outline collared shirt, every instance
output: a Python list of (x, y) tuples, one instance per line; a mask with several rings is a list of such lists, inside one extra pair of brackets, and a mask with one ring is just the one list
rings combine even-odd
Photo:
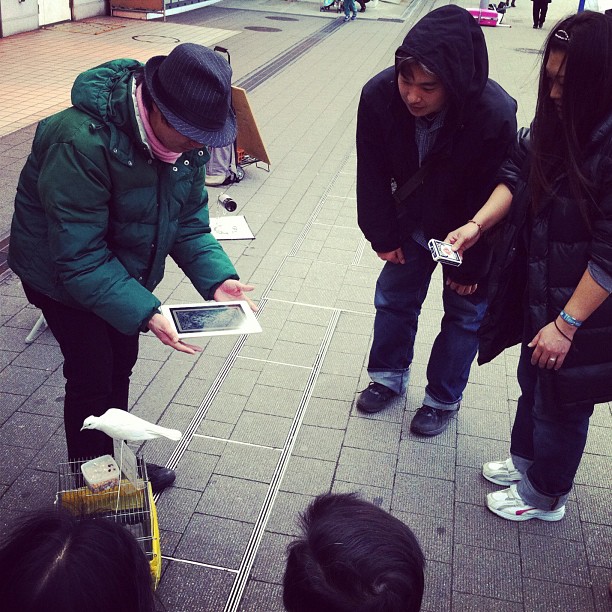
[[(415, 140), (417, 147), (419, 159), (419, 165), (420, 167), (426, 156), (433, 147), (437, 137), (444, 124), (448, 109), (444, 108), (431, 119), (424, 117), (417, 117), (415, 121)], [(427, 240), (421, 223), (412, 233), (411, 236), (418, 244), (428, 249)], [(425, 202), (420, 204), (424, 206)]]

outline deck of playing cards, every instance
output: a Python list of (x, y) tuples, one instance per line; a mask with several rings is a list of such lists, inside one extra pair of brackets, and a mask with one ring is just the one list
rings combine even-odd
[(458, 252), (452, 251), (452, 245), (432, 238), (428, 243), (429, 248), (432, 254), (434, 261), (453, 266), (457, 266), (461, 265), (462, 261), (461, 257)]

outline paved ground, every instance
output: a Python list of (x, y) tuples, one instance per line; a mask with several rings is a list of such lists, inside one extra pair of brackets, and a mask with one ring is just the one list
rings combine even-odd
[[(178, 40), (229, 47), (236, 81), (246, 88), (272, 162), (270, 172), (249, 165), (245, 181), (228, 189), (256, 235), (256, 240), (223, 243), (244, 279), (256, 284), (263, 334), (210, 340), (198, 358), (171, 353), (145, 334), (130, 398), (135, 414), (185, 431), (179, 444), (156, 440), (144, 445), (145, 458), (177, 468), (177, 483), (158, 499), (164, 573), (158, 590), (160, 611), (282, 611), (280, 592), (285, 548), (296, 532), (296, 516), (316, 494), (326, 491), (357, 491), (407, 522), (421, 538), (428, 562), (424, 611), (609, 611), (606, 589), (612, 574), (611, 405), (599, 406), (593, 418), (589, 441), (565, 520), (557, 524), (503, 522), (483, 508), (484, 495), (495, 487), (480, 477), (481, 462), (507, 456), (510, 427), (518, 393), (515, 375), (517, 352), (512, 349), (484, 368), (474, 367), (459, 417), (445, 434), (428, 441), (411, 436), (407, 425), (422, 399), (428, 353), (440, 321), (439, 291), (432, 291), (423, 310), (408, 397), (384, 413), (368, 418), (354, 411), (355, 395), (368, 384), (364, 367), (371, 339), (373, 288), (380, 264), (358, 231), (355, 215), (355, 115), (360, 88), (371, 75), (386, 66), (411, 23), (443, 1), (428, 0), (373, 4), (355, 23), (340, 24), (335, 13), (320, 13), (318, 1), (224, 0), (216, 5), (153, 23), (99, 17), (0, 40), (0, 249), (6, 245), (15, 185), (38, 119), (68, 104), (69, 83), (81, 69), (120, 55), (141, 58), (168, 52)], [(29, 345), (23, 342), (39, 313), (27, 304), (17, 279), (9, 271), (0, 276), (0, 521), (3, 531), (19, 513), (51, 503), (57, 486), (57, 465), (64, 460), (61, 355), (48, 330)], [(531, 2), (520, 0), (504, 19), (510, 27), (485, 29), (491, 60), (491, 74), (520, 101), (519, 124), (527, 124), (533, 112), (538, 52), (547, 31), (531, 29)], [(158, 294), (162, 301), (181, 302), (199, 300), (178, 269), (171, 265)], [(574, 0), (556, 0), (550, 7), (550, 23), (574, 8)], [(211, 188), (211, 202), (221, 192)]]

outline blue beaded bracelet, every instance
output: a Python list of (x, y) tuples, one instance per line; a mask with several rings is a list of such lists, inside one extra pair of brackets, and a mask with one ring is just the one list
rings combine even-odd
[(559, 316), (568, 324), (574, 327), (580, 327), (583, 323), (583, 321), (578, 320), (573, 317), (567, 313), (563, 310), (562, 309)]

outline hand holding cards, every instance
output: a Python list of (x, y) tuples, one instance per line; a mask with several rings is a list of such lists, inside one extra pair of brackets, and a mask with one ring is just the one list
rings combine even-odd
[(429, 248), (432, 254), (434, 261), (453, 266), (457, 266), (461, 265), (462, 261), (461, 257), (458, 252), (452, 251), (452, 245), (432, 238), (428, 243)]
[(212, 301), (197, 304), (162, 305), (160, 309), (163, 316), (168, 319), (178, 334), (179, 338), (220, 335), (257, 333), (263, 331), (253, 312), (246, 301), (238, 301), (216, 302)]

